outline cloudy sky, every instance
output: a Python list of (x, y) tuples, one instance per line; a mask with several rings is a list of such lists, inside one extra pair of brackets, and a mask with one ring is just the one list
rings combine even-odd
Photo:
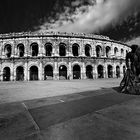
[(125, 41), (135, 37), (140, 36), (140, 10), (139, 12), (140, 6), (140, 0), (82, 0), (1, 0), (0, 9), (0, 33), (18, 32), (25, 31), (39, 31), (48, 30), (68, 32), (79, 32), (92, 33), (106, 35), (113, 39)]

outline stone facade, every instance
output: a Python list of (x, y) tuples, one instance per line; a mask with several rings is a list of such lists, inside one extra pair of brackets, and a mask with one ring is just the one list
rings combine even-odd
[(125, 66), (125, 59), (126, 53), (131, 50), (127, 45), (120, 42), (115, 41), (111, 40), (107, 37), (103, 36), (87, 34), (60, 33), (49, 32), (39, 33), (33, 33), (27, 32), (29, 33), (20, 33), (4, 34), (0, 35), (0, 81), (31, 80), (43, 80), (52, 79), (56, 80), (63, 79), (86, 79), (107, 78), (111, 78), (116, 77), (117, 73), (119, 77), (123, 76)]

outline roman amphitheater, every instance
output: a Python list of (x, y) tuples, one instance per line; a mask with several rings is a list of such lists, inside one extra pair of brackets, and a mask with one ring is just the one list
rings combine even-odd
[(25, 32), (23, 33), (19, 33), (1, 34), (0, 37), (0, 81), (18, 81), (43, 80), (52, 79), (57, 80), (66, 79), (70, 80), (75, 79), (86, 79), (109, 78), (115, 78), (116, 76), (121, 77), (123, 76), (125, 69), (125, 59), (126, 53), (130, 51), (130, 47), (123, 43), (112, 40), (107, 37), (103, 36), (88, 34), (76, 33), (43, 32), (41, 33)]

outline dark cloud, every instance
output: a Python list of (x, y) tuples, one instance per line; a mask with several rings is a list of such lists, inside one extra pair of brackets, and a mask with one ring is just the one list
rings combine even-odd
[(97, 1), (100, 6), (95, 6), (96, 0), (2, 0), (0, 3), (0, 33), (2, 33), (28, 31), (52, 30), (53, 29), (55, 30), (60, 29), (60, 31), (81, 32), (94, 33), (99, 34), (106, 35), (113, 39), (125, 41), (132, 38), (136, 37), (140, 35), (140, 14), (139, 10), (140, 2), (136, 0), (99, 0)]

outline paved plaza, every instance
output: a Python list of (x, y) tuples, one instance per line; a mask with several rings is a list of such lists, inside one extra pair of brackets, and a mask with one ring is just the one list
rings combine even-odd
[(20, 82), (15, 82), (17, 81), (11, 82), (0, 82), (0, 103), (11, 102), (21, 101), (25, 100), (29, 100), (39, 98), (50, 97), (55, 96), (64, 95), (81, 92), (90, 91), (96, 90), (104, 88), (109, 88), (119, 86), (120, 80), (122, 79), (118, 79), (114, 78), (115, 79), (106, 79), (88, 80), (60, 80), (55, 81), (51, 80), (45, 81), (38, 81)]
[(94, 80), (52, 81), (44, 81), (22, 82), (10, 82), (6, 83), (2, 82), (0, 86), (0, 138), (3, 140), (94, 140), (139, 140), (140, 138), (140, 97), (137, 95), (133, 95), (123, 94), (119, 93), (118, 87), (121, 79), (98, 79)]

